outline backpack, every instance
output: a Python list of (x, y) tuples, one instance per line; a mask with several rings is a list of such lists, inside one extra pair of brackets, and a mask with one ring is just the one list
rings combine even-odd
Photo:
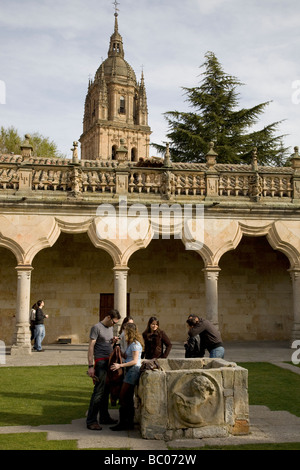
[(31, 309), (30, 316), (30, 322), (35, 322), (36, 318), (36, 311), (35, 309)]

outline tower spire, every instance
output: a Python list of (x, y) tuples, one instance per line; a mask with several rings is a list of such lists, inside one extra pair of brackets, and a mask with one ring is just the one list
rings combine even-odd
[(118, 7), (119, 3), (115, 0), (113, 3), (115, 11), (114, 15), (115, 17), (115, 33), (118, 33), (118, 14), (119, 10)]

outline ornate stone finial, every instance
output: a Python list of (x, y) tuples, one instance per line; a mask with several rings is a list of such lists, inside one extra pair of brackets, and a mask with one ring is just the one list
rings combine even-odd
[(25, 137), (25, 142), (20, 146), (21, 152), (21, 154), (24, 158), (24, 160), (30, 158), (32, 155), (33, 150), (33, 146), (29, 143), (31, 136), (28, 134), (27, 134), (23, 137)]
[(300, 163), (299, 148), (300, 147), (296, 146), (294, 148), (294, 154), (292, 154), (291, 158), (292, 168), (298, 171), (300, 171)]
[(128, 150), (126, 146), (125, 148), (125, 143), (124, 139), (120, 139), (120, 146), (116, 151), (116, 158), (120, 165), (124, 164), (124, 162), (128, 160)]
[(254, 171), (258, 171), (257, 153), (257, 149), (256, 146), (253, 150), (252, 155), (252, 170)]
[(164, 159), (164, 166), (167, 167), (171, 167), (172, 165), (170, 155), (169, 147), (169, 143), (167, 143), (166, 146), (166, 151)]
[(214, 142), (210, 142), (210, 149), (206, 156), (206, 159), (207, 165), (209, 168), (215, 166), (215, 165), (217, 162), (216, 160), (218, 155), (214, 150)]
[(73, 148), (71, 150), (73, 153), (72, 162), (76, 164), (78, 163), (78, 143), (79, 142), (75, 141), (73, 143)]

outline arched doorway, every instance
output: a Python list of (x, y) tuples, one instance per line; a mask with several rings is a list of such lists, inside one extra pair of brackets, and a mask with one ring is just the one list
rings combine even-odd
[(165, 330), (172, 341), (185, 341), (187, 332), (185, 323), (188, 315), (192, 313), (204, 315), (205, 311), (205, 288), (203, 271), (204, 264), (199, 254), (193, 251), (186, 251), (181, 240), (173, 239), (160, 239), (151, 241), (147, 248), (134, 253), (129, 260), (128, 289), (130, 296), (130, 313), (139, 327), (140, 331), (144, 331), (150, 316), (158, 316), (161, 328)]
[(0, 247), (0, 257), (1, 261), (0, 266), (0, 340), (7, 344), (12, 344), (12, 340), (14, 333), (16, 320), (17, 288), (17, 274), (16, 269), (17, 262), (14, 254), (6, 248)]
[(33, 261), (31, 292), (32, 304), (38, 299), (43, 299), (45, 303), (45, 311), (49, 316), (46, 325), (46, 333), (45, 344), (56, 342), (59, 337), (68, 337), (75, 343), (83, 343), (88, 341), (91, 326), (99, 321), (100, 293), (113, 293), (113, 263), (111, 258), (105, 251), (95, 248), (86, 233), (73, 235), (62, 233), (52, 248), (48, 248), (38, 253)]

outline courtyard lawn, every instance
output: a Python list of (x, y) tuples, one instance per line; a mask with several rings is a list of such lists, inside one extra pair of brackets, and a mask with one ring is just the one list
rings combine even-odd
[(20, 426), (24, 425), (37, 426), (47, 424), (69, 424), (72, 420), (84, 417), (88, 407), (93, 387), (92, 381), (86, 374), (86, 366), (51, 366), (47, 367), (16, 367), (0, 368), (0, 426)]
[(300, 402), (299, 398), (300, 382), (300, 375), (294, 373), (288, 370), (276, 366), (269, 363), (240, 363), (239, 365), (248, 369), (248, 379), (249, 401), (249, 405), (263, 405), (268, 407), (273, 411), (278, 411), (282, 410), (287, 411), (299, 417), (300, 417)]
[[(49, 367), (0, 367), (0, 426), (33, 426), (53, 424), (69, 424), (72, 420), (83, 418), (87, 410), (92, 390), (92, 381), (86, 376), (86, 366), (53, 366)], [(250, 405), (263, 405), (268, 407), (272, 410), (284, 410), (300, 417), (299, 393), (300, 387), (300, 376), (292, 372), (267, 363), (244, 363), (239, 364), (249, 370), (249, 397)], [(37, 438), (36, 433), (0, 435), (0, 450), (31, 449), (77, 449), (76, 441), (47, 441), (44, 433), (39, 433)], [(285, 444), (242, 446), (234, 447), (234, 449), (300, 449), (300, 444), (296, 443)], [(232, 449), (224, 446), (226, 450)]]

